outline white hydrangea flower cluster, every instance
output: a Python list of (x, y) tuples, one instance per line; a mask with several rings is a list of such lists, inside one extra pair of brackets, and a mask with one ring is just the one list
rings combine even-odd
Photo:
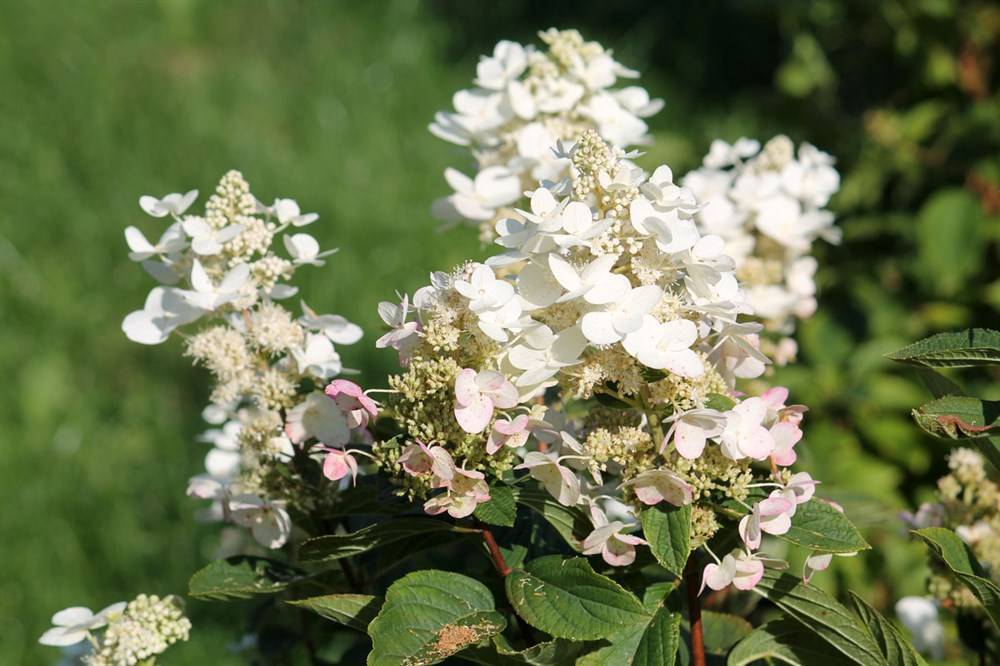
[[(183, 600), (173, 595), (163, 598), (141, 594), (132, 601), (116, 603), (95, 614), (85, 607), (71, 607), (56, 613), (52, 619), (53, 626), (38, 640), (42, 645), (66, 647), (88, 640), (92, 645), (92, 653), (82, 657), (82, 663), (92, 666), (134, 666), (160, 654), (175, 643), (188, 640), (191, 624), (184, 614)], [(98, 636), (93, 632), (104, 627), (103, 635)]]
[[(152, 217), (171, 220), (155, 245), (136, 226), (125, 229), (130, 256), (161, 284), (151, 291), (143, 308), (126, 316), (121, 328), (131, 340), (145, 344), (160, 344), (178, 330), (186, 342), (186, 354), (211, 372), (215, 381), (205, 419), (219, 428), (207, 431), (201, 438), (214, 446), (206, 458), (207, 474), (191, 479), (190, 495), (214, 500), (214, 514), (249, 528), (258, 542), (272, 549), (282, 546), (292, 527), (283, 497), (275, 497), (266, 480), (269, 469), (294, 457), (296, 438), (288, 433), (299, 427), (306, 403), (312, 404), (321, 393), (314, 391), (344, 369), (335, 345), (356, 343), (363, 331), (339, 315), (317, 314), (302, 301), (298, 318), (277, 301), (296, 295), (297, 288), (289, 284), (300, 266), (324, 266), (324, 258), (335, 250), (321, 251), (315, 238), (299, 229), (318, 220), (316, 213), (303, 214), (294, 199), (277, 199), (270, 207), (256, 200), (241, 173), (232, 170), (223, 177), (201, 215), (186, 214), (198, 192), (139, 198), (140, 207)], [(274, 245), (280, 237), (284, 255)], [(197, 330), (188, 330), (197, 322), (203, 323)]]
[[(505, 250), (483, 264), (469, 263), (448, 274), (439, 273), (410, 300), (382, 304), (379, 311), (390, 330), (376, 345), (396, 348), (406, 372), (393, 378), (386, 408), (404, 430), (404, 437), (374, 444), (374, 455), (412, 496), (428, 497), (424, 509), (463, 518), (490, 497), (489, 482), (520, 469), (539, 481), (560, 504), (588, 508), (595, 528), (582, 547), (615, 565), (631, 564), (641, 539), (633, 535), (636, 508), (661, 502), (694, 505), (694, 540), (701, 546), (719, 529), (714, 507), (725, 501), (743, 507), (740, 531), (744, 546), (706, 569), (707, 586), (752, 588), (762, 575), (761, 536), (786, 533), (797, 507), (812, 497), (815, 482), (805, 473), (791, 474), (804, 406), (786, 405), (788, 391), (777, 386), (760, 396), (739, 398), (733, 382), (762, 375), (767, 359), (758, 349), (759, 324), (738, 321), (751, 311), (720, 236), (700, 234), (695, 221), (701, 205), (691, 191), (675, 184), (667, 165), (649, 174), (631, 164), (626, 154), (588, 129), (562, 157), (572, 166), (568, 177), (557, 183), (547, 181), (530, 193), (530, 208), (497, 223), (497, 244)], [(578, 423), (565, 415), (582, 411), (587, 415)], [(578, 401), (586, 401), (586, 410), (571, 409)]]
[(435, 216), (450, 221), (464, 220), (480, 227), (484, 240), (492, 240), (495, 221), (515, 214), (514, 207), (522, 207), (523, 192), (542, 180), (556, 182), (568, 175), (569, 161), (551, 150), (558, 141), (570, 141), (587, 129), (596, 129), (606, 141), (623, 148), (649, 142), (645, 118), (657, 113), (664, 104), (639, 86), (614, 88), (620, 78), (637, 78), (639, 73), (623, 66), (600, 43), (585, 41), (578, 31), (551, 29), (538, 33), (547, 48), (539, 50), (510, 41), (499, 41), (491, 56), (483, 56), (478, 65), (474, 88), (457, 92), (453, 98), (454, 112), (439, 112), (429, 128), (435, 135), (454, 144), (469, 147), (476, 161), (476, 171), (471, 177), (455, 169), (447, 169), (444, 176), (455, 193), (435, 203)]
[[(840, 239), (840, 230), (834, 226), (834, 215), (825, 207), (839, 188), (840, 180), (832, 156), (805, 142), (797, 149), (787, 136), (777, 136), (761, 147), (759, 142), (743, 137), (731, 145), (721, 140), (714, 141), (700, 168), (687, 174), (682, 181), (702, 205), (695, 218), (702, 233), (717, 235), (725, 241), (725, 252), (734, 259), (738, 278), (745, 288), (748, 301), (769, 331), (788, 336), (794, 332), (796, 320), (810, 317), (816, 310), (814, 275), (818, 265), (810, 250), (817, 237), (836, 244)], [(787, 336), (772, 350), (774, 358), (782, 364), (795, 356), (795, 342)]]
[[(966, 543), (992, 580), (1000, 582), (1000, 485), (989, 475), (984, 455), (973, 449), (960, 447), (951, 451), (948, 457), (949, 473), (938, 480), (938, 502), (922, 504), (914, 514), (904, 514), (904, 518), (913, 528), (944, 527), (951, 529)], [(971, 609), (978, 613), (982, 605), (965, 586), (956, 581), (953, 574), (945, 567), (939, 565), (933, 569), (929, 582), (929, 591), (946, 608)]]

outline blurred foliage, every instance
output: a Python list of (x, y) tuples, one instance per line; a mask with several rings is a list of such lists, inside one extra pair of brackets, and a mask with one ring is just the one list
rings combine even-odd
[[(908, 409), (928, 395), (906, 370), (891, 367), (884, 354), (938, 330), (1000, 324), (1000, 98), (997, 93), (1000, 7), (985, 0), (816, 0), (806, 3), (748, 0), (689, 3), (506, 1), (488, 6), (456, 1), (350, 3), (165, 0), (150, 3), (4, 3), (0, 29), (0, 194), (5, 204), (0, 219), (0, 358), (10, 374), (0, 395), (0, 435), (6, 450), (0, 473), (0, 568), (0, 664), (50, 663), (53, 654), (33, 645), (52, 611), (71, 604), (103, 605), (139, 592), (184, 592), (187, 576), (211, 556), (218, 530), (196, 526), (182, 489), (204, 453), (194, 441), (205, 384), (180, 356), (176, 342), (152, 350), (129, 344), (117, 328), (123, 314), (138, 306), (150, 284), (127, 259), (121, 230), (138, 219), (137, 195), (209, 186), (228, 168), (240, 167), (261, 196), (292, 196), (323, 217), (313, 229), (322, 245), (342, 247), (326, 268), (309, 272), (302, 293), (318, 310), (340, 312), (367, 327), (366, 341), (342, 352), (368, 385), (379, 384), (393, 357), (373, 350), (377, 300), (420, 285), (428, 273), (476, 253), (475, 232), (435, 235), (427, 207), (446, 189), (439, 173), (462, 152), (431, 137), (425, 124), (473, 74), (475, 59), (502, 37), (531, 41), (536, 29), (573, 26), (613, 48), (623, 62), (642, 71), (645, 86), (668, 103), (651, 124), (657, 139), (642, 164), (670, 163), (677, 174), (697, 165), (711, 139), (786, 133), (836, 154), (845, 182), (834, 204), (846, 237), (840, 247), (820, 247), (820, 311), (800, 329), (801, 363), (779, 370), (774, 380), (789, 384), (794, 398), (810, 405), (802, 464), (825, 481), (821, 493), (842, 502), (876, 548), (863, 558), (836, 558), (833, 574), (816, 578), (826, 588), (849, 586), (883, 609), (901, 594), (921, 594), (925, 569), (922, 547), (909, 542), (896, 514), (929, 494), (942, 469), (946, 444), (923, 435), (908, 419)], [(193, 603), (194, 639), (170, 654), (171, 663), (239, 663), (226, 646), (240, 637), (208, 605)], [(968, 388), (993, 399), (1000, 381)]]

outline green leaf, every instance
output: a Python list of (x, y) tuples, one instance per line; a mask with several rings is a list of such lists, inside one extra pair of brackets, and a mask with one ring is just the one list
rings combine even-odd
[(941, 333), (911, 344), (896, 352), (886, 355), (889, 359), (908, 364), (929, 367), (965, 367), (1000, 363), (1000, 331), (985, 329), (969, 329), (962, 331)]
[(936, 294), (944, 296), (955, 296), (969, 284), (969, 280), (980, 270), (985, 253), (982, 248), (981, 232), (986, 226), (986, 219), (977, 196), (962, 188), (955, 187), (936, 191), (927, 201), (918, 213), (916, 226), (918, 275), (926, 286)]
[(189, 582), (189, 596), (206, 600), (224, 600), (249, 598), (253, 596), (271, 594), (282, 591), (305, 575), (301, 570), (285, 563), (265, 558), (248, 556), (236, 556), (215, 561), (194, 573)]
[(850, 666), (858, 663), (833, 650), (827, 642), (818, 639), (816, 635), (794, 620), (786, 618), (770, 622), (754, 630), (736, 645), (728, 655), (727, 666), (746, 666), (765, 659), (773, 660), (793, 666)]
[(611, 664), (628, 664), (632, 666), (672, 666), (675, 662), (680, 640), (680, 629), (681, 615), (671, 611), (664, 607), (659, 607), (648, 621), (630, 628), (611, 638), (611, 645), (599, 649), (579, 659), (576, 666), (603, 666)]
[(705, 407), (719, 411), (729, 411), (738, 403), (732, 398), (722, 394), (712, 393), (707, 396)]
[(435, 570), (424, 570), (411, 573), (389, 586), (382, 609), (367, 628), (374, 647), (367, 660), (368, 666), (397, 666), (404, 663), (410, 666), (421, 666), (437, 663), (482, 640), (499, 634), (506, 625), (503, 616), (495, 610), (492, 594), (482, 583), (463, 575)]
[(285, 602), (290, 605), (306, 609), (334, 622), (344, 625), (365, 633), (369, 624), (379, 612), (383, 602), (382, 597), (358, 594), (332, 594)]
[(788, 532), (779, 537), (784, 540), (818, 552), (831, 553), (849, 553), (871, 548), (854, 526), (845, 515), (826, 502), (818, 499), (813, 499), (798, 506), (792, 520), (792, 525)]
[(944, 528), (926, 528), (913, 531), (932, 548), (936, 554), (951, 570), (956, 576), (979, 600), (996, 628), (1000, 630), (1000, 588), (989, 579), (967, 545), (953, 532)]
[(515, 650), (502, 635), (493, 636), (491, 644), (471, 647), (458, 654), (461, 659), (486, 666), (514, 666), (518, 665), (539, 666), (569, 666), (576, 663), (576, 658), (586, 647), (585, 643), (556, 639), (537, 644), (522, 650)]
[(748, 635), (753, 629), (752, 625), (745, 619), (734, 615), (704, 610), (701, 614), (702, 620), (704, 645), (707, 653), (722, 656), (727, 655), (733, 646)]
[(490, 488), (490, 500), (477, 506), (474, 512), (475, 517), (487, 524), (509, 527), (513, 526), (516, 518), (516, 505), (513, 491), (509, 486), (501, 485), (496, 485)]
[(661, 566), (678, 577), (682, 576), (690, 552), (691, 506), (678, 507), (662, 502), (657, 505), (645, 508), (639, 514), (645, 538), (649, 543), (650, 550)]
[(591, 531), (592, 526), (587, 516), (577, 507), (565, 507), (557, 502), (546, 492), (533, 488), (516, 488), (514, 491), (516, 503), (523, 505), (536, 512), (550, 524), (561, 535), (568, 545), (578, 552), (582, 550), (582, 538), (576, 535), (586, 535)]
[(916, 370), (922, 382), (935, 398), (940, 398), (950, 395), (964, 395), (964, 391), (952, 380), (933, 369), (925, 367), (921, 367)]
[(903, 666), (926, 666), (926, 662), (916, 651), (893, 624), (853, 592), (849, 592), (849, 598), (854, 611), (864, 625), (868, 627), (881, 649), (889, 664)]
[(300, 548), (299, 559), (304, 562), (325, 562), (353, 556), (402, 540), (420, 538), (425, 547), (441, 543), (449, 534), (464, 533), (453, 525), (442, 521), (425, 518), (403, 518), (377, 523), (348, 534), (326, 535), (306, 540)]
[(845, 607), (819, 588), (802, 584), (798, 578), (766, 569), (764, 576), (754, 589), (756, 593), (769, 600), (841, 653), (861, 664), (879, 666), (887, 664), (878, 645), (869, 630)]
[(946, 396), (925, 404), (912, 412), (913, 418), (923, 430), (937, 437), (954, 439), (979, 438), (1000, 432), (1000, 401), (992, 401), (960, 396)]
[(556, 637), (577, 640), (594, 640), (607, 638), (625, 628), (647, 621), (650, 616), (636, 597), (609, 578), (595, 573), (585, 558), (562, 559), (558, 554), (530, 561), (524, 570), (516, 570), (507, 576), (505, 583), (508, 598), (516, 612), (531, 625)]

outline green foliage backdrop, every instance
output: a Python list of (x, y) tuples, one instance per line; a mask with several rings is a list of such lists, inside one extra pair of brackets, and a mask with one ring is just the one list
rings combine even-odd
[[(781, 130), (837, 155), (845, 183), (834, 203), (845, 237), (843, 246), (820, 249), (820, 312), (800, 329), (801, 362), (778, 373), (796, 400), (811, 405), (802, 462), (826, 480), (825, 494), (843, 502), (876, 548), (863, 558), (841, 559), (819, 583), (833, 593), (849, 586), (883, 611), (891, 598), (922, 591), (924, 549), (908, 541), (896, 515), (928, 494), (941, 471), (945, 444), (921, 434), (907, 415), (928, 393), (904, 370), (882, 356), (934, 331), (1000, 322), (1000, 200), (1000, 100), (996, 92), (1000, 10), (990, 3), (959, 0), (652, 3), (503, 3), (486, 14), (478, 4), (455, 2), (320, 3), (156, 1), (4, 3), (0, 35), (0, 364), (6, 371), (0, 394), (0, 538), (0, 664), (48, 663), (53, 654), (34, 645), (54, 610), (79, 603), (98, 607), (140, 592), (184, 592), (188, 575), (211, 558), (218, 530), (199, 526), (182, 489), (206, 452), (194, 441), (204, 392), (201, 375), (180, 358), (176, 340), (152, 350), (128, 343), (118, 329), (122, 315), (139, 305), (150, 285), (127, 259), (121, 230), (140, 219), (137, 196), (198, 187), (205, 193), (227, 168), (241, 168), (261, 197), (291, 196), (322, 217), (312, 229), (323, 247), (341, 247), (326, 267), (306, 273), (302, 293), (317, 310), (339, 312), (366, 327), (367, 337), (342, 355), (371, 386), (391, 367), (392, 354), (375, 351), (376, 301), (421, 284), (427, 273), (480, 251), (473, 230), (436, 234), (428, 205), (447, 189), (439, 174), (462, 153), (429, 135), (425, 124), (471, 78), (476, 58), (502, 37), (531, 41), (535, 29), (574, 26), (616, 50), (620, 60), (643, 71), (644, 85), (668, 104), (651, 122), (657, 140), (643, 164), (667, 162), (679, 173), (696, 165), (713, 137), (769, 136)], [(227, 646), (239, 637), (212, 605), (193, 602), (193, 641), (171, 651), (171, 663), (239, 663)], [(975, 394), (997, 399), (996, 382)]]

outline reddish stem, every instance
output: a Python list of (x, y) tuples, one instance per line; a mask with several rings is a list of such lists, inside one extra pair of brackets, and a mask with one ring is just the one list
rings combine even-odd
[(702, 620), (698, 586), (699, 586), (698, 573), (695, 564), (695, 558), (693, 554), (688, 561), (685, 574), (686, 582), (691, 641), (692, 666), (706, 666), (706, 661)]
[(493, 563), (501, 577), (505, 577), (511, 572), (511, 568), (507, 565), (496, 541), (490, 530), (484, 528), (481, 533), (486, 544)]

